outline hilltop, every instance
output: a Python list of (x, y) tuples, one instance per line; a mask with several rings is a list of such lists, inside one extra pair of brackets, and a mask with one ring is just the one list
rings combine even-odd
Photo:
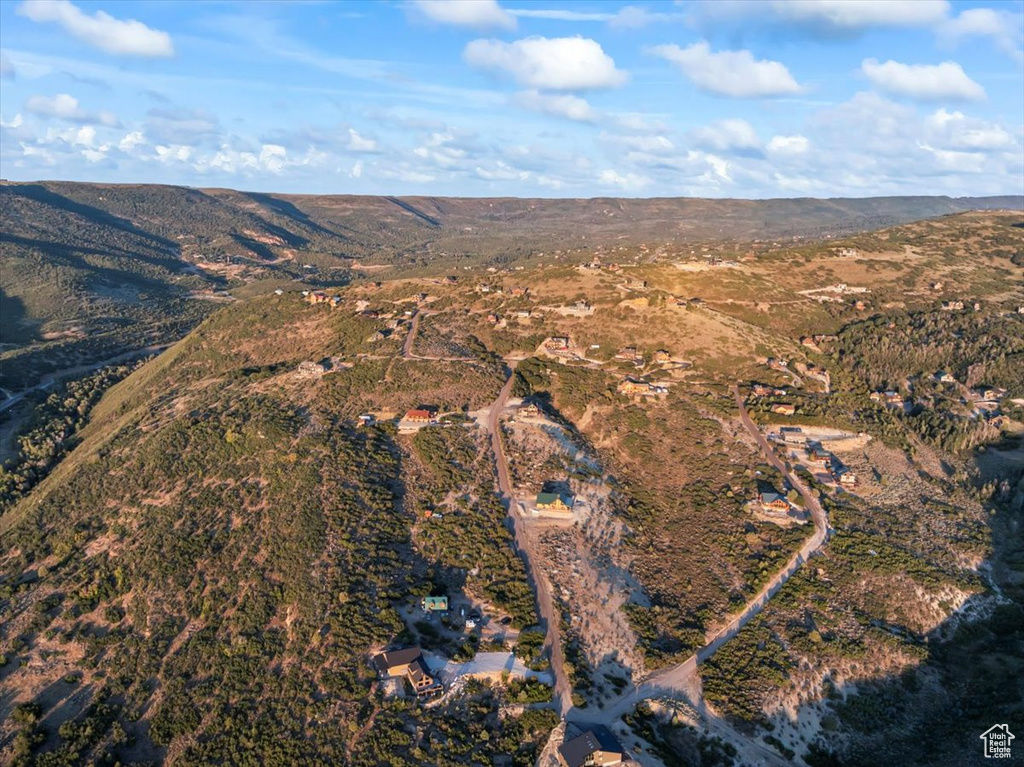
[[(869, 764), (881, 754), (905, 764), (965, 764), (977, 724), (1019, 714), (1021, 631), (1021, 436), (1024, 432), (1024, 233), (1020, 213), (970, 212), (817, 242), (680, 245), (656, 238), (624, 251), (607, 244), (568, 263), (551, 252), (519, 262), (423, 275), (304, 284), (254, 281), (167, 350), (136, 369), (60, 390), (42, 404), (11, 475), (35, 466), (31, 482), (6, 483), (0, 525), (2, 680), (0, 755), (21, 764), (114, 762), (348, 764), (548, 764), (562, 718), (606, 724), (648, 764), (730, 764), (730, 750), (748, 761)], [(381, 649), (419, 647), (443, 694), (419, 700), (402, 678), (380, 679), (370, 662)], [(940, 732), (933, 723), (941, 710), (978, 711)], [(987, 670), (966, 688), (962, 668), (969, 653)], [(40, 469), (35, 459), (54, 440), (69, 449)], [(449, 609), (441, 618), (425, 607), (425, 597), (447, 597)], [(143, 238), (161, 270), (164, 243)], [(183, 232), (169, 227), (152, 235), (173, 243)]]

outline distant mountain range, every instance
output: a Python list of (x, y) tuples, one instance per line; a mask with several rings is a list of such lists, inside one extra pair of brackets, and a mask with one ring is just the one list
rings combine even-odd
[(0, 228), (4, 265), (0, 278), (0, 309), (4, 318), (0, 332), (0, 385), (18, 388), (57, 368), (100, 360), (129, 349), (178, 339), (216, 304), (217, 292), (259, 280), (301, 280), (311, 284), (339, 284), (367, 274), (365, 266), (393, 275), (395, 269), (447, 269), (464, 266), (504, 266), (544, 251), (660, 243), (688, 243), (840, 235), (970, 210), (1024, 208), (1024, 197), (951, 198), (922, 196), (885, 198), (740, 200), (669, 198), (647, 199), (546, 199), (280, 195), (157, 185), (123, 185), (48, 182), (0, 184)]

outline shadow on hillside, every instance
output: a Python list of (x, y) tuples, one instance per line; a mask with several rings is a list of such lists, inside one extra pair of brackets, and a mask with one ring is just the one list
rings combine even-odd
[(113, 215), (99, 208), (77, 202), (56, 193), (39, 184), (14, 184), (6, 187), (6, 192), (16, 194), (56, 208), (65, 212), (75, 214), (99, 225), (110, 227), (146, 240), (163, 249), (167, 249), (176, 254), (180, 251), (177, 243), (141, 229), (130, 221)]
[(439, 220), (431, 216), (407, 202), (398, 198), (392, 197), (385, 197), (384, 199), (425, 222), (435, 228), (441, 228), (442, 224)]
[(4, 290), (0, 289), (0, 343), (7, 344), (29, 344), (39, 339), (36, 330), (37, 323), (29, 315), (26, 307), (21, 298), (7, 294)]
[[(988, 509), (995, 555), (978, 569), (992, 573), (995, 588), (973, 596), (955, 613), (925, 635), (894, 623), (874, 619), (871, 624), (895, 637), (892, 641), (922, 648), (927, 654), (922, 662), (899, 673), (873, 679), (857, 679), (841, 686), (826, 681), (823, 695), (832, 709), (822, 717), (819, 700), (801, 704), (791, 722), (812, 722), (811, 736), (799, 735), (810, 748), (806, 762), (814, 767), (871, 767), (882, 763), (936, 767), (988, 764), (980, 736), (994, 724), (1007, 723), (1024, 728), (1024, 528), (1024, 470), (1018, 467), (1005, 474)], [(751, 722), (736, 721), (737, 727), (749, 731)], [(812, 724), (820, 718), (822, 727), (815, 736)]]
[(334, 237), (338, 237), (347, 241), (349, 240), (348, 236), (335, 231), (311, 219), (309, 215), (290, 202), (266, 194), (247, 192), (244, 196), (282, 216), (289, 219), (318, 233)]

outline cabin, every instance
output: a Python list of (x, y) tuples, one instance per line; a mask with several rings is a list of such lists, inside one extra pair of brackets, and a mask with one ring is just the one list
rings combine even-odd
[(642, 380), (633, 378), (627, 378), (618, 384), (617, 389), (619, 393), (628, 395), (645, 394), (650, 391), (650, 384)]
[(795, 407), (793, 404), (783, 403), (772, 405), (770, 412), (787, 416), (791, 416), (795, 414)]
[(790, 510), (791, 506), (786, 497), (780, 494), (772, 492), (766, 492), (758, 494), (758, 502), (764, 511), (771, 513), (780, 513), (785, 514)]
[(572, 497), (563, 497), (560, 493), (542, 492), (536, 496), (535, 507), (538, 510), (549, 511), (563, 513), (571, 513), (573, 502)]
[(373, 414), (366, 413), (368, 414), (363, 414), (358, 417), (358, 426), (369, 426), (373, 425), (376, 421), (376, 416)]
[(426, 612), (448, 612), (448, 596), (426, 596), (421, 599), (421, 608)]
[(653, 362), (660, 364), (668, 363), (670, 361), (671, 357), (670, 353), (666, 350), (662, 349), (658, 349), (653, 354)]
[(409, 665), (422, 657), (422, 652), (418, 646), (384, 652), (376, 656), (373, 661), (373, 666), (382, 677), (406, 676)]
[(423, 659), (421, 650), (418, 646), (382, 653), (374, 658), (373, 665), (382, 678), (405, 677), (409, 682), (418, 696), (429, 695), (440, 691), (441, 685), (430, 673)]
[(309, 303), (314, 304), (325, 303), (329, 300), (327, 294), (321, 291), (316, 291), (307, 295), (306, 299)]
[(403, 420), (413, 423), (423, 423), (430, 424), (434, 419), (434, 415), (429, 409), (410, 409), (405, 415)]
[(573, 738), (567, 738), (563, 744), (558, 747), (558, 759), (562, 767), (608, 767), (622, 764), (629, 759), (623, 747), (606, 727), (594, 724)]
[(640, 356), (637, 347), (633, 346), (628, 346), (622, 348), (615, 356), (616, 359), (634, 361)]

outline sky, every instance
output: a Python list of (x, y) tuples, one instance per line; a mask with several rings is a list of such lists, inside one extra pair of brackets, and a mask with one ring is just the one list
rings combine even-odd
[(942, 0), (690, 0), (683, 2), (568, 2), (553, 0), (396, 0), (389, 2), (100, 0), (3, 0), (0, 4), (0, 176), (13, 180), (59, 179), (222, 187), (271, 192), (534, 197), (854, 197), (915, 194), (981, 195), (1024, 194), (1024, 0), (955, 3)]

